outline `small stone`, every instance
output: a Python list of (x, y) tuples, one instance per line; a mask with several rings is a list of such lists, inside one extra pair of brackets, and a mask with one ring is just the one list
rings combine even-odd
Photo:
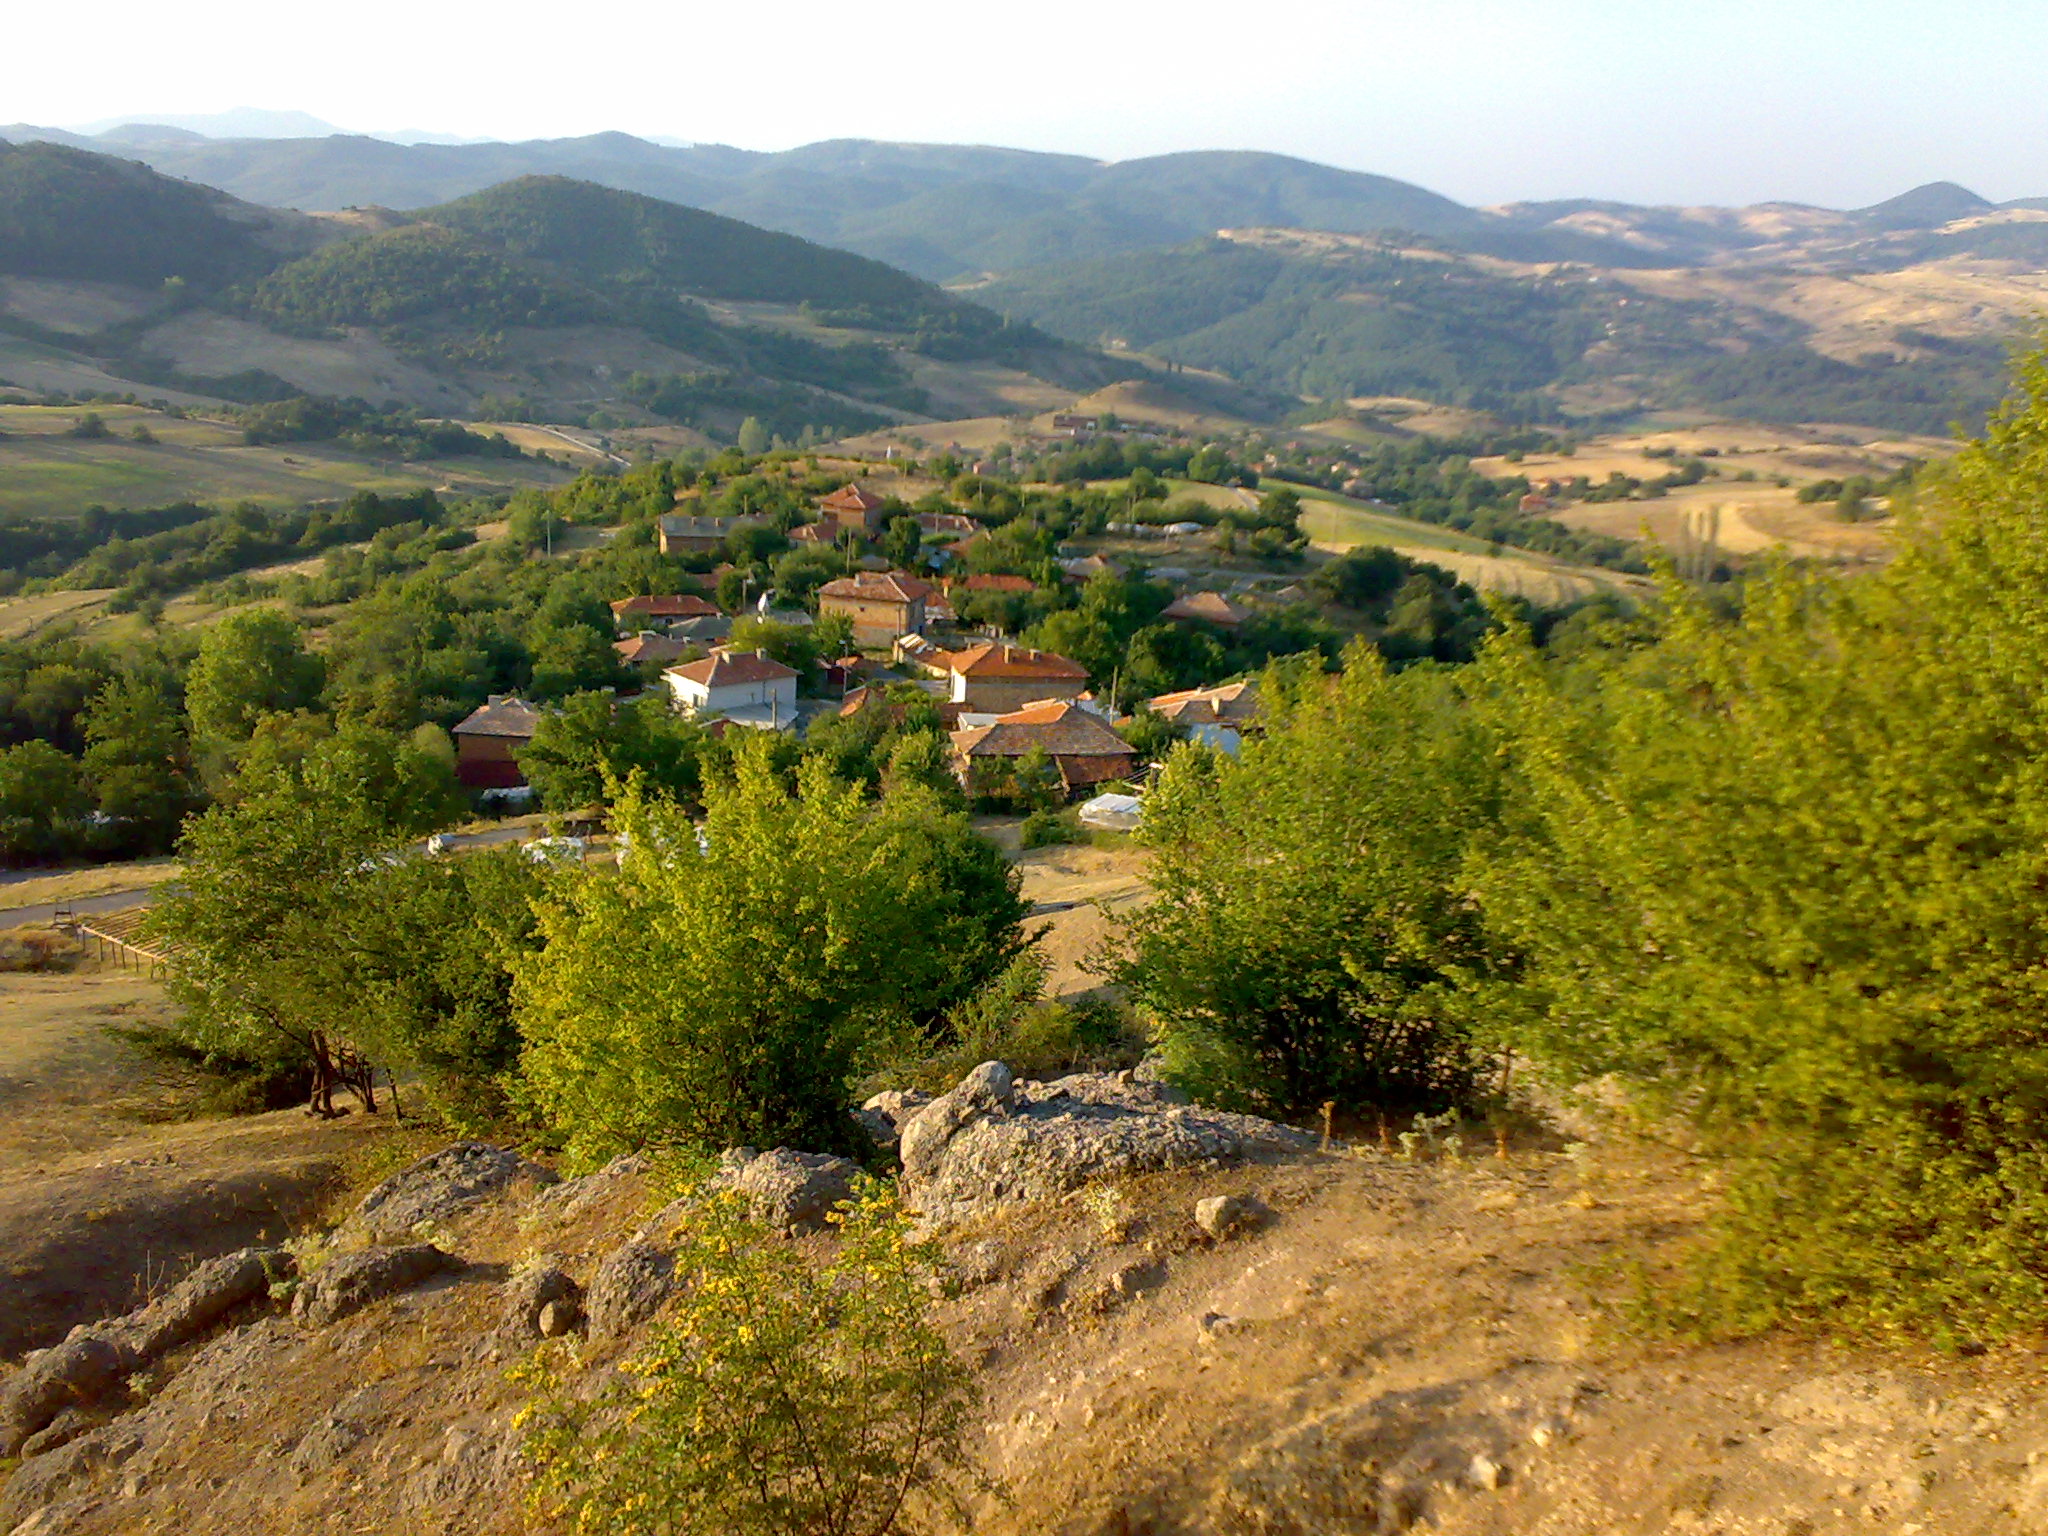
[(1213, 1311), (1204, 1314), (1198, 1322), (1198, 1331), (1204, 1342), (1212, 1342), (1242, 1330), (1246, 1325), (1243, 1320), (1228, 1314)]
[(1197, 1227), (1213, 1238), (1221, 1240), (1258, 1225), (1264, 1215), (1255, 1202), (1235, 1196), (1211, 1196), (1197, 1202), (1193, 1211)]
[(1468, 1470), (1470, 1478), (1475, 1486), (1490, 1491), (1499, 1489), (1507, 1479), (1507, 1468), (1483, 1453), (1473, 1456)]
[(572, 1332), (578, 1319), (579, 1309), (571, 1302), (564, 1300), (553, 1300), (543, 1305), (538, 1316), (538, 1331), (542, 1337), (551, 1339), (565, 1336)]

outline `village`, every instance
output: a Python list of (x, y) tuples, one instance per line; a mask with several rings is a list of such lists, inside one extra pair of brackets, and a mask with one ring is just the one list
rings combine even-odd
[[(906, 513), (903, 504), (853, 481), (815, 500), (815, 518), (788, 531), (791, 546), (829, 546), (852, 554), (856, 569), (817, 588), (810, 607), (784, 606), (774, 590), (746, 594), (731, 612), (713, 597), (732, 565), (720, 564), (696, 579), (701, 590), (629, 595), (612, 601), (618, 657), (641, 678), (641, 691), (621, 691), (621, 703), (651, 693), (715, 735), (741, 730), (802, 733), (819, 720), (903, 709), (904, 688), (927, 695), (948, 735), (951, 772), (971, 798), (1013, 781), (1020, 764), (1042, 764), (1060, 801), (1088, 800), (1081, 821), (1122, 831), (1133, 827), (1148, 765), (1124, 732), (1140, 710), (1163, 722), (1166, 739), (1191, 739), (1231, 754), (1257, 717), (1258, 683), (1253, 677), (1133, 699), (1090, 686), (1090, 670), (1076, 659), (1017, 643), (993, 625), (963, 621), (956, 603), (973, 595), (1034, 592), (1034, 581), (1017, 574), (948, 574), (984, 526), (959, 512)], [(509, 694), (495, 695), (454, 726), (457, 779), (489, 805), (522, 808), (534, 798), (521, 762), (546, 708)], [(716, 555), (759, 519), (677, 512), (657, 520), (661, 554)], [(807, 672), (733, 636), (748, 622), (845, 638), (845, 650)], [(1166, 621), (1227, 636), (1245, 623), (1251, 611), (1218, 592), (1195, 590), (1176, 597), (1160, 614)], [(915, 518), (921, 570), (904, 569), (876, 552), (892, 516)], [(1074, 587), (1122, 569), (1098, 554), (1062, 558), (1059, 580)]]

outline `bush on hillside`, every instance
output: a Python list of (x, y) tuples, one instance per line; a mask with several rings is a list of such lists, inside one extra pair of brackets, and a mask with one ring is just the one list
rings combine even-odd
[(1452, 984), (1495, 964), (1460, 870), (1470, 839), (1496, 815), (1497, 779), (1490, 749), (1447, 675), (1430, 669), (1394, 674), (1362, 644), (1348, 652), (1340, 676), (1270, 669), (1261, 683), (1266, 730), (1232, 759), (1188, 743), (1176, 748), (1147, 804), (1143, 840), (1157, 851), (1153, 880), (1158, 899), (1122, 919), (1108, 968), (1153, 1021), (1176, 1076), (1203, 1097), (1278, 1114), (1302, 1114), (1333, 1098), (1344, 1112), (1432, 1110), (1472, 1098), (1481, 1060), (1449, 1009)]
[(938, 1254), (910, 1243), (905, 1219), (872, 1183), (841, 1211), (835, 1245), (824, 1260), (745, 1219), (736, 1195), (715, 1196), (697, 1204), (679, 1238), (679, 1297), (610, 1389), (593, 1398), (572, 1390), (543, 1360), (523, 1374), (542, 1391), (521, 1416), (539, 1473), (535, 1503), (545, 1515), (612, 1536), (668, 1536), (677, 1531), (719, 1532), (726, 1536), (882, 1536), (910, 1525), (909, 1499), (948, 1506), (967, 1469), (965, 1446), (976, 1396), (972, 1377), (928, 1319)]
[(515, 960), (526, 1094), (580, 1163), (646, 1144), (836, 1147), (850, 1143), (849, 1090), (866, 1064), (903, 1051), (942, 1027), (947, 1011), (1001, 973), (1025, 944), (1016, 876), (996, 850), (920, 783), (908, 782), (876, 804), (814, 760), (799, 768), (794, 796), (773, 755), (776, 743), (751, 739), (738, 751), (731, 780), (706, 784), (703, 826), (629, 788), (615, 810), (631, 848), (617, 878), (565, 876), (541, 914), (545, 947)]
[(2037, 511), (2048, 498), (2048, 360), (2024, 365), (2021, 396), (1931, 490), (1936, 513), (1908, 529), (1896, 562), (1879, 574), (1836, 580), (1786, 569), (1752, 586), (1741, 618), (1726, 620), (1670, 583), (1654, 644), (1545, 669), (1525, 643), (1502, 644), (1490, 662), (1500, 734), (1512, 766), (1514, 835), (1494, 841), (1474, 867), (1475, 888), (1498, 939), (1526, 957), (1526, 981), (1499, 1000), (1498, 1016), (1524, 1019), (1515, 1042), (1567, 1081), (1614, 1073), (1646, 1102), (1686, 1116), (1727, 1176), (1728, 1203), (1680, 1295), (1663, 1298), (1666, 1320), (1711, 1334), (1789, 1323), (1852, 1327), (1965, 1344), (2036, 1326), (2048, 1299), (2048, 946), (2048, 546)]

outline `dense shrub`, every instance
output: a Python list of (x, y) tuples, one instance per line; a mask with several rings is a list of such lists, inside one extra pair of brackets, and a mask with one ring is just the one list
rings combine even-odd
[(1752, 586), (1741, 618), (1723, 619), (1673, 586), (1654, 644), (1545, 670), (1524, 645), (1504, 645), (1492, 662), (1502, 740), (1512, 760), (1516, 830), (1477, 861), (1474, 884), (1496, 934), (1527, 957), (1527, 984), (1501, 999), (1500, 1018), (1524, 1020), (1517, 1043), (1567, 1081), (1614, 1073), (1649, 1105), (1687, 1116), (1728, 1175), (1727, 1207), (1667, 1315), (1702, 1332), (1742, 1331), (1785, 1321), (1883, 1329), (1965, 1343), (2036, 1325), (2048, 1296), (2048, 931), (2048, 552), (2037, 511), (2048, 497), (2048, 365), (2036, 358), (2023, 371), (2024, 396), (1932, 491), (1936, 513), (1908, 531), (1895, 564), (1876, 576), (1834, 580), (1787, 571)]
[(734, 1195), (700, 1202), (682, 1231), (674, 1265), (686, 1284), (612, 1387), (596, 1396), (571, 1391), (544, 1359), (524, 1373), (542, 1392), (524, 1414), (528, 1451), (540, 1468), (535, 1503), (579, 1530), (645, 1536), (697, 1530), (733, 1536), (873, 1536), (918, 1527), (912, 1508), (946, 1507), (967, 1463), (963, 1447), (976, 1400), (971, 1376), (928, 1319), (937, 1254), (909, 1243), (905, 1223), (877, 1186), (868, 1186), (842, 1214), (836, 1244), (823, 1260), (746, 1220)]
[(1470, 838), (1495, 815), (1497, 786), (1490, 750), (1447, 674), (1426, 669), (1391, 675), (1377, 655), (1360, 645), (1336, 678), (1272, 669), (1261, 684), (1267, 727), (1232, 760), (1190, 743), (1175, 749), (1146, 807), (1144, 840), (1156, 849), (1155, 901), (1123, 919), (1113, 971), (1153, 1019), (1175, 1074), (1205, 1096), (1295, 1114), (1334, 1098), (1345, 1111), (1434, 1109), (1472, 1096), (1477, 1055), (1448, 1012), (1450, 984), (1492, 965), (1479, 917), (1461, 885), (1461, 866)]

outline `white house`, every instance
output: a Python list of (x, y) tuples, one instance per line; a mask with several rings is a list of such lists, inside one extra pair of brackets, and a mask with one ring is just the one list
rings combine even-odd
[(796, 671), (758, 651), (733, 653), (721, 650), (700, 661), (666, 668), (663, 675), (679, 710), (690, 715), (723, 717), (741, 725), (767, 729), (792, 729), (796, 718)]

